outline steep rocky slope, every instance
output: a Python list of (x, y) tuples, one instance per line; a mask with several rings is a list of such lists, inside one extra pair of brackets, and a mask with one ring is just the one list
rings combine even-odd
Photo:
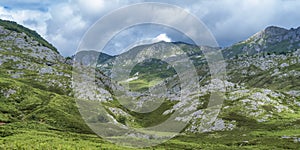
[(300, 47), (300, 28), (294, 29), (293, 28), (289, 30), (282, 28), (274, 26), (271, 26), (257, 33), (246, 40), (233, 45), (233, 46), (224, 49), (224, 57), (229, 58), (231, 58), (238, 55), (243, 55), (247, 56), (252, 55), (259, 53), (272, 54), (272, 53), (281, 54), (285, 53), (289, 51), (294, 51), (298, 48)]
[(83, 122), (76, 108), (74, 99), (71, 97), (71, 66), (64, 63), (66, 60), (54, 48), (53, 50), (49, 43), (45, 45), (45, 40), (40, 38), (35, 32), (14, 23), (0, 20), (0, 83), (1, 87), (0, 92), (0, 122), (9, 123), (21, 121), (36, 121), (40, 123), (46, 123), (54, 126), (52, 128), (59, 128), (71, 130), (86, 131), (90, 131)]

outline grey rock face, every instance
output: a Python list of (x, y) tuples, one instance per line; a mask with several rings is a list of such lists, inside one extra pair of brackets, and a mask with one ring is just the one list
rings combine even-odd
[(295, 50), (295, 49), (299, 47), (300, 41), (300, 28), (287, 30), (287, 29), (282, 28), (273, 26), (271, 26), (266, 28), (266, 29), (255, 34), (246, 40), (242, 42), (233, 45), (233, 46), (223, 49), (224, 57), (231, 58), (235, 56), (236, 55), (248, 55), (248, 56), (257, 54), (258, 53), (284, 53)]
[[(39, 84), (46, 85), (47, 88), (60, 89), (55, 91), (67, 91), (71, 88), (69, 83), (71, 78), (70, 66), (65, 64), (65, 59), (55, 50), (51, 49), (23, 32), (17, 32), (13, 30), (9, 30), (4, 28), (5, 27), (0, 26), (0, 62), (1, 68), (6, 69), (9, 76), (16, 79), (27, 78), (35, 78), (31, 81)], [(59, 78), (56, 76), (60, 76)]]

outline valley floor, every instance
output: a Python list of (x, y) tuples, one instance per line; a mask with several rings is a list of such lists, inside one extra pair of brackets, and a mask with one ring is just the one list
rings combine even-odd
[[(180, 135), (167, 142), (154, 147), (146, 148), (144, 149), (223, 149), (221, 150), (228, 149), (300, 149), (299, 137), (300, 133), (300, 128), (288, 128), (280, 130), (272, 130), (271, 128), (268, 130), (240, 128), (232, 131), (222, 131), (190, 135)], [(97, 136), (92, 134), (86, 134), (70, 132), (60, 131), (48, 125), (35, 122), (16, 122), (0, 126), (0, 149), (117, 149), (123, 150), (128, 149), (137, 149), (135, 148), (121, 147), (105, 141)]]

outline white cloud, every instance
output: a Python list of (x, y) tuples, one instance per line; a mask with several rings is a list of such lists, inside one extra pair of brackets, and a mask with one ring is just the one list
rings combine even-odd
[(12, 20), (18, 22), (18, 23), (27, 27), (31, 29), (35, 30), (44, 37), (47, 37), (47, 25), (46, 21), (50, 19), (51, 17), (52, 16), (48, 13), (35, 10), (11, 10), (5, 9), (5, 8), (0, 6), (0, 18), (3, 19), (8, 20)]
[(48, 40), (52, 43), (60, 50), (61, 54), (65, 56), (74, 54), (76, 50), (78, 44), (81, 37), (89, 26), (88, 22), (83, 18), (83, 16), (78, 13), (78, 9), (76, 5), (71, 5), (67, 3), (62, 3), (52, 7), (49, 11), (52, 17), (47, 23), (47, 34), (48, 32), (47, 40)]
[(164, 34), (161, 34), (154, 38), (152, 40), (153, 43), (162, 41), (167, 42), (171, 42), (172, 41), (170, 37), (168, 37), (166, 33), (162, 33)]
[(75, 54), (76, 51), (81, 39), (86, 31), (101, 17), (109, 11), (115, 8), (120, 7), (121, 3), (118, 2), (118, 0), (104, 1), (106, 0), (68, 0), (70, 1), (51, 6), (49, 12), (53, 18), (48, 22), (48, 40), (56, 46), (60, 51), (62, 55), (66, 56)]
[(285, 27), (287, 28), (296, 27), (300, 25), (300, 17), (297, 12), (298, 8), (300, 7), (300, 3), (298, 1), (272, 0), (246, 0), (242, 1), (238, 0), (221, 0), (219, 1), (203, 1), (198, 3), (191, 8), (191, 12), (195, 13), (205, 23), (206, 23), (221, 45), (228, 45), (245, 39), (260, 30), (262, 30), (268, 26), (273, 25)]
[(105, 1), (103, 0), (77, 0), (78, 5), (81, 10), (88, 14), (96, 14), (102, 12), (105, 7)]

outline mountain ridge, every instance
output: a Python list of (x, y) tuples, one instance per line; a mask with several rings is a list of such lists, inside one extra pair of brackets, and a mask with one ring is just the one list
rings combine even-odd
[(289, 51), (293, 51), (297, 49), (300, 45), (300, 27), (299, 27), (295, 29), (292, 28), (288, 30), (280, 27), (273, 26), (269, 26), (263, 30), (258, 32), (247, 39), (245, 40), (232, 45), (232, 46), (225, 48), (222, 50), (225, 58), (233, 58), (234, 56), (241, 55), (254, 55), (258, 53), (285, 53)]
[[(262, 45), (265, 43), (275, 44), (279, 44), (284, 40), (294, 39), (295, 40), (290, 43), (295, 43), (295, 41), (297, 45), (291, 46), (287, 49), (281, 50), (283, 51), (278, 51), (278, 53), (283, 52), (287, 52), (290, 50), (294, 49), (298, 46), (300, 46), (300, 26), (295, 29), (293, 28), (287, 29), (280, 27), (272, 25), (273, 26), (269, 26), (262, 30), (250, 36), (250, 37), (243, 41), (236, 43), (235, 43), (230, 46), (222, 48), (213, 48), (216, 49), (221, 49), (225, 58), (231, 58), (237, 55), (253, 55), (258, 53), (259, 52), (274, 53), (275, 51), (270, 48), (267, 48), (266, 45)], [(149, 44), (144, 45), (136, 46), (129, 50), (141, 48), (139, 47), (152, 46), (158, 44), (164, 44), (185, 45), (195, 47), (208, 47), (206, 46), (201, 46), (193, 44), (180, 41), (172, 42), (168, 42), (160, 41), (160, 42)], [(254, 45), (248, 48), (246, 44), (249, 44)], [(229, 53), (233, 53), (233, 50), (239, 52), (235, 52), (233, 56)], [(256, 52), (252, 52), (250, 49), (254, 48)], [(115, 57), (122, 54), (117, 54), (119, 55), (114, 55), (114, 57)], [(103, 53), (110, 56), (113, 56), (109, 54)], [(275, 40), (270, 40), (273, 39)]]
[(60, 52), (53, 46), (53, 45), (48, 42), (37, 33), (37, 32), (23, 26), (13, 21), (5, 20), (0, 19), (0, 26), (1, 26), (6, 29), (13, 31), (15, 31), (19, 33), (24, 33), (30, 37), (37, 41), (44, 46), (49, 48), (58, 53)]

